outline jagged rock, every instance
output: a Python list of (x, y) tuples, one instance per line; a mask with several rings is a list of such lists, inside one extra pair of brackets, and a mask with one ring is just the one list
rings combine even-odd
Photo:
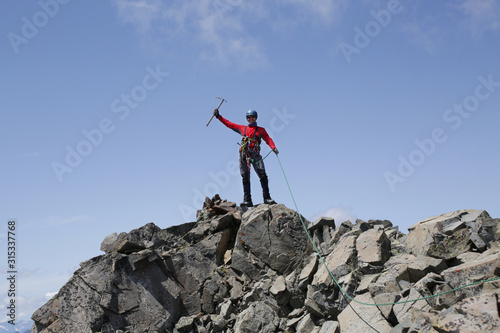
[(343, 333), (348, 333), (371, 332), (375, 330), (381, 332), (389, 332), (392, 327), (382, 315), (378, 308), (375, 306), (369, 306), (357, 303), (357, 302), (374, 304), (372, 297), (367, 293), (356, 296), (349, 306), (347, 307), (339, 314), (338, 319), (340, 326), (340, 331)]
[(380, 276), (377, 274), (373, 275), (364, 275), (360, 282), (357, 289), (356, 290), (356, 294), (363, 294), (369, 291), (369, 287), (374, 284), (377, 279)]
[[(331, 305), (325, 302), (326, 297), (319, 291), (315, 292), (312, 286), (308, 286), (307, 299), (306, 297), (305, 303), (305, 307), (308, 312), (313, 314), (319, 317), (325, 317), (325, 311), (327, 308), (326, 304), (327, 305)], [(320, 304), (322, 305), (321, 309), (319, 305)]]
[(230, 284), (231, 286), (230, 299), (234, 301), (235, 301), (243, 297), (243, 283), (236, 277), (232, 277), (228, 279), (229, 286)]
[(459, 255), (451, 261), (451, 265), (449, 266), (457, 266), (466, 263), (474, 261), (482, 254), (478, 252), (466, 252)]
[(174, 276), (183, 289), (181, 294), (184, 306), (189, 314), (198, 314), (201, 310), (201, 292), (200, 288), (208, 279), (217, 267), (217, 248), (223, 235), (219, 233), (208, 237), (198, 243), (179, 250), (175, 254), (165, 257), (165, 261), (170, 271), (175, 272)]
[(390, 230), (389, 232), (385, 231), (388, 236), (391, 242), (391, 255), (394, 256), (402, 254), (405, 254), (410, 252), (407, 245), (407, 235), (404, 234), (398, 231), (393, 233)]
[[(299, 269), (298, 267), (294, 272), (290, 273), (286, 278), (287, 289), (290, 294), (289, 305), (295, 310), (303, 307), (305, 299), (305, 292), (309, 283), (309, 281), (300, 282), (299, 280), (300, 276)], [(310, 278), (312, 279), (312, 275)]]
[(311, 235), (313, 235), (316, 230), (320, 230), (325, 228), (323, 227), (327, 227), (332, 229), (335, 230), (335, 222), (334, 218), (330, 217), (320, 217), (312, 223), (312, 224), (308, 229)]
[(244, 273), (252, 278), (258, 277), (265, 265), (282, 274), (289, 273), (302, 263), (303, 259), (311, 253), (312, 249), (297, 213), (280, 204), (277, 205), (261, 205), (243, 214), (242, 221), (237, 237), (235, 247), (233, 251), (231, 267)]
[[(373, 299), (375, 304), (381, 304), (377, 305), (383, 317), (390, 323), (397, 323), (397, 320), (394, 314), (393, 309), (393, 303), (396, 303), (400, 299), (400, 295), (395, 293), (384, 293), (376, 295)], [(381, 305), (386, 304), (388, 305)]]
[(326, 321), (321, 327), (319, 333), (339, 333), (340, 331), (340, 327), (338, 322), (336, 321)]
[(398, 322), (402, 322), (409, 318), (412, 314), (412, 312), (426, 312), (430, 310), (432, 306), (436, 304), (436, 298), (430, 298), (424, 299), (425, 298), (437, 294), (436, 290), (439, 285), (443, 285), (444, 283), (441, 277), (434, 273), (429, 273), (409, 289), (405, 290), (402, 294), (403, 298), (399, 300), (400, 304), (395, 304), (393, 308), (395, 316), (397, 317)]
[(227, 201), (228, 200), (222, 200), (218, 194), (217, 194), (211, 199), (207, 197), (204, 202), (202, 210), (197, 211), (196, 217), (198, 222), (206, 220), (211, 220), (215, 216), (224, 215), (228, 213), (239, 213), (236, 203)]
[(235, 311), (235, 309), (231, 301), (229, 300), (228, 300), (223, 303), (220, 306), (219, 312), (222, 317), (227, 320), (231, 318)]
[(404, 265), (407, 267), (408, 277), (408, 282), (417, 282), (426, 275), (431, 272), (440, 273), (448, 267), (444, 260), (435, 258), (418, 255), (416, 256), (409, 254), (401, 254), (403, 255), (393, 256), (385, 265), (385, 267), (388, 267), (396, 265)]
[(334, 237), (335, 227), (335, 220), (330, 217), (321, 217), (314, 221), (308, 229), (310, 235), (311, 235), (316, 246), (318, 248), (323, 252), (328, 251), (328, 247), (332, 244), (332, 241)]
[(81, 264), (82, 266), (54, 298), (35, 312), (32, 317), (35, 322), (33, 332), (94, 332), (102, 330), (105, 326), (109, 328), (126, 330), (129, 322), (135, 322), (134, 329), (141, 331), (149, 329), (163, 330), (172, 329), (181, 314), (181, 299), (180, 294), (181, 288), (163, 264), (160, 257), (154, 251), (144, 250), (148, 252), (139, 270), (133, 269), (128, 256), (118, 253), (114, 253), (94, 258)]
[(335, 283), (330, 273), (337, 279), (341, 277), (346, 276), (355, 268), (356, 262), (356, 240), (357, 236), (356, 232), (350, 232), (343, 235), (334, 250), (325, 260), (328, 270), (324, 265), (320, 265), (315, 275), (311, 284), (308, 288), (305, 305), (312, 311), (318, 311), (318, 315), (325, 316), (327, 315), (334, 316), (341, 312), (346, 305), (342, 298), (337, 301), (338, 289), (334, 287)]
[(302, 310), (299, 317), (294, 314), (295, 315), (290, 314), (289, 316), (290, 320), (289, 318), (286, 323), (286, 327), (289, 328), (296, 326), (296, 324), (302, 320), (306, 315)]
[(234, 328), (234, 333), (251, 333), (255, 332), (268, 333), (274, 333), (279, 324), (279, 320), (277, 315), (273, 308), (263, 302), (257, 302), (252, 304), (238, 315)]
[(195, 321), (196, 317), (194, 316), (191, 316), (187, 317), (181, 317), (176, 324), (174, 328), (174, 333), (186, 333), (192, 330), (193, 326), (195, 325)]
[(311, 281), (317, 269), (318, 265), (318, 257), (316, 253), (313, 253), (313, 254), (309, 256), (304, 267), (300, 272), (298, 279), (297, 283), (298, 281), (299, 288), (304, 290), (306, 287)]
[[(121, 234), (113, 233), (105, 238), (101, 245), (101, 250), (106, 253), (118, 252), (127, 254), (143, 250), (147, 248), (159, 247), (167, 243), (172, 230), (166, 230), (164, 231), (153, 223), (149, 223), (144, 226), (127, 233), (122, 232)], [(189, 230), (194, 224), (190, 223), (184, 225), (176, 230), (175, 231)]]
[(490, 293), (468, 298), (456, 304), (450, 309), (438, 315), (432, 326), (440, 332), (500, 332), (500, 320), (498, 308), (498, 294), (494, 293)]
[[(471, 234), (468, 229), (461, 229), (450, 236), (444, 238), (435, 244), (431, 244), (428, 251), (428, 255), (432, 257), (440, 258), (445, 259), (450, 259), (454, 258), (470, 249)], [(440, 238), (436, 234), (435, 239)]]
[[(444, 214), (438, 216), (434, 216), (419, 222), (409, 228), (409, 233), (406, 240), (410, 254), (430, 256), (446, 259), (450, 259), (469, 250), (471, 243), (477, 243), (476, 247), (485, 248), (487, 244), (484, 242), (487, 238), (494, 239), (493, 235), (495, 224), (487, 212), (479, 210), (461, 210)], [(482, 226), (486, 222), (488, 232)]]
[(224, 329), (228, 324), (228, 322), (223, 316), (219, 315), (212, 315), (211, 317), (211, 321), (213, 325), (213, 330), (216, 332), (218, 332)]
[[(282, 205), (260, 205), (242, 214), (236, 204), (222, 199), (217, 195), (207, 199), (197, 215), (197, 221), (162, 229), (151, 223), (132, 231), (112, 234), (105, 238), (101, 247), (105, 254), (85, 261), (59, 293), (34, 313), (32, 333), (73, 332), (131, 333), (136, 332), (191, 332), (195, 333), (282, 332), (335, 333), (373, 331), (397, 333), (474, 331), (489, 332), (499, 331), (498, 311), (500, 288), (500, 237), (499, 219), (493, 219), (484, 211), (464, 210), (433, 217), (411, 226), (408, 236), (402, 233), (387, 220), (347, 221), (335, 227), (333, 219), (322, 219), (309, 228), (322, 259), (313, 251), (298, 214)], [(352, 297), (366, 305), (351, 301)]]
[(308, 314), (302, 318), (297, 325), (296, 330), (297, 333), (309, 333), (313, 332), (316, 328), (316, 326), (313, 321), (310, 314)]
[(351, 231), (353, 227), (353, 225), (350, 221), (346, 221), (341, 223), (337, 229), (335, 230), (331, 240), (332, 245), (330, 247), (327, 254), (331, 252), (332, 248), (336, 245), (343, 235)]
[[(496, 246), (480, 255), (474, 262), (468, 262), (458, 266), (452, 267), (442, 272), (442, 276), (447, 283), (454, 288), (455, 288), (495, 277), (496, 276), (500, 276), (500, 248)], [(484, 286), (482, 285), (478, 285), (474, 287), (462, 289), (456, 292), (460, 295), (467, 297), (475, 296)]]
[(274, 282), (271, 288), (270, 289), (270, 293), (274, 296), (278, 303), (278, 304), (283, 306), (288, 304), (288, 302), (290, 298), (290, 294), (288, 290), (287, 289), (286, 280), (284, 276), (278, 276), (278, 277)]
[(383, 230), (379, 229), (370, 229), (360, 235), (357, 239), (356, 244), (356, 248), (358, 256), (358, 262), (362, 270), (367, 265), (373, 266), (371, 265), (379, 266), (383, 265), (391, 257), (390, 241)]
[(356, 243), (357, 235), (354, 233), (345, 233), (342, 237), (332, 253), (325, 258), (325, 262), (329, 269), (329, 272), (324, 265), (320, 265), (313, 279), (312, 285), (323, 286), (327, 287), (332, 286), (334, 282), (330, 275), (330, 271), (336, 278), (346, 275), (354, 269), (356, 265)]
[(221, 303), (228, 295), (229, 291), (226, 283), (223, 283), (225, 275), (223, 271), (219, 268), (212, 273), (210, 277), (205, 283), (203, 287), (203, 291), (201, 296), (201, 300), (202, 312), (210, 314), (216, 313), (215, 312), (217, 305)]
[[(372, 226), (372, 228), (385, 230), (393, 227), (393, 223), (388, 220), (368, 220), (368, 222), (367, 223)], [(397, 231), (397, 228), (396, 229)]]

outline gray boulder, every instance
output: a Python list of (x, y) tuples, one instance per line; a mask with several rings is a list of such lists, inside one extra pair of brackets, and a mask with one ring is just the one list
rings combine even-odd
[(359, 236), (356, 241), (356, 247), (358, 258), (358, 264), (362, 269), (368, 266), (382, 266), (391, 256), (391, 243), (383, 229), (370, 229)]
[(472, 285), (478, 282), (494, 278), (500, 276), (500, 248), (495, 246), (481, 255), (474, 261), (449, 268), (441, 273), (443, 278), (451, 287), (456, 288), (467, 285), (471, 285), (471, 288), (466, 288), (458, 290), (456, 293), (462, 297), (471, 297), (476, 295), (484, 288), (488, 285)]
[(322, 251), (323, 253), (328, 251), (328, 248), (333, 244), (335, 229), (335, 220), (330, 217), (321, 217), (313, 222), (311, 226), (310, 225), (308, 229), (309, 233), (312, 237), (316, 247)]
[(338, 316), (338, 320), (340, 327), (340, 332), (345, 333), (373, 332), (377, 331), (380, 332), (389, 332), (392, 327), (382, 315), (379, 309), (375, 306), (367, 306), (359, 303), (367, 303), (374, 304), (374, 299), (367, 293), (362, 295), (356, 296), (349, 306), (344, 309)]
[(252, 333), (256, 332), (267, 333), (274, 333), (279, 325), (279, 319), (272, 307), (263, 302), (256, 302), (251, 305), (240, 313), (237, 318), (234, 327), (234, 333)]
[(445, 259), (451, 259), (467, 251), (473, 246), (482, 250), (489, 246), (495, 237), (496, 227), (497, 224), (489, 215), (485, 210), (461, 210), (431, 217), (415, 224), (409, 228), (409, 233), (406, 239), (406, 243), (410, 252), (415, 255), (419, 255), (430, 256)]
[(500, 320), (498, 308), (498, 293), (488, 293), (481, 295), (467, 298), (456, 304), (447, 311), (445, 311), (436, 316), (435, 320), (432, 325), (438, 332), (500, 332)]
[[(267, 266), (281, 274), (287, 274), (291, 272), (298, 266), (302, 264), (304, 258), (310, 254), (312, 250), (303, 226), (297, 213), (280, 204), (271, 206), (263, 204), (244, 213), (232, 256), (232, 268), (242, 272), (252, 278), (257, 278)], [(303, 220), (307, 224), (307, 220)]]
[(99, 331), (108, 332), (120, 329), (127, 330), (132, 326), (134, 330), (143, 331), (150, 329), (163, 330), (172, 330), (174, 325), (181, 315), (181, 292), (182, 288), (169, 272), (156, 252), (149, 250), (144, 250), (131, 257), (118, 253), (114, 253), (94, 258), (81, 264), (81, 267), (55, 297), (35, 312), (32, 317), (35, 322), (32, 332), (95, 332)]

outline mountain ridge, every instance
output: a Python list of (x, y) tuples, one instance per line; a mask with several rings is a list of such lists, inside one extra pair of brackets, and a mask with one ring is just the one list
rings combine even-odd
[[(447, 213), (415, 223), (405, 235), (388, 220), (346, 221), (336, 225), (333, 218), (320, 218), (312, 224), (293, 210), (281, 204), (269, 205), (263, 204), (244, 212), (235, 204), (216, 196), (206, 199), (195, 221), (163, 229), (152, 223), (131, 231), (111, 234), (102, 241), (101, 250), (105, 253), (84, 262), (58, 294), (34, 313), (31, 333), (60, 332), (276, 332), (358, 332), (362, 329), (375, 332), (450, 332), (480, 327), (482, 331), (500, 331), (499, 305), (500, 285), (497, 280), (500, 274), (499, 219), (490, 217), (486, 211), (470, 209)], [(494, 280), (460, 289), (456, 288), (487, 279)]]

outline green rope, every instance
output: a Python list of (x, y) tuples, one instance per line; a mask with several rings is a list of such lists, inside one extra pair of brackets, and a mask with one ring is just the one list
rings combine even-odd
[(446, 291), (439, 293), (435, 295), (431, 295), (415, 299), (409, 300), (390, 303), (367, 303), (361, 302), (355, 299), (346, 292), (340, 285), (328, 267), (323, 257), (315, 245), (313, 240), (310, 235), (299, 211), (292, 191), (281, 162), (278, 155), (276, 154), (279, 163), (284, 177), (294, 204), (296, 210), (298, 214), (303, 227), (314, 249), (321, 261), (324, 266), (335, 283), (343, 294), (351, 300), (362, 305), (377, 306), (385, 306), (401, 304), (407, 303), (411, 303), (436, 297), (449, 293), (472, 286), (484, 283), (492, 282), (500, 279), (500, 277), (497, 277), (471, 283)]
[(266, 156), (262, 159), (262, 161), (268, 157), (271, 152), (274, 152), (272, 150), (268, 152)]
[(267, 158), (272, 151), (273, 150), (269, 151), (267, 155), (263, 158), (257, 161), (255, 161), (251, 158), (250, 157), (250, 161), (254, 166), (263, 161)]

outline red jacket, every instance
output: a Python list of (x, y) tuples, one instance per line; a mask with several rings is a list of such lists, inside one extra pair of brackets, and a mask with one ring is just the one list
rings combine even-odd
[[(217, 118), (226, 126), (231, 129), (243, 136), (246, 136), (250, 138), (254, 138), (258, 140), (263, 139), (268, 144), (271, 149), (275, 149), (276, 147), (273, 141), (270, 137), (267, 132), (263, 127), (239, 125), (231, 122), (219, 115)], [(253, 141), (248, 148), (252, 150), (255, 149)]]

